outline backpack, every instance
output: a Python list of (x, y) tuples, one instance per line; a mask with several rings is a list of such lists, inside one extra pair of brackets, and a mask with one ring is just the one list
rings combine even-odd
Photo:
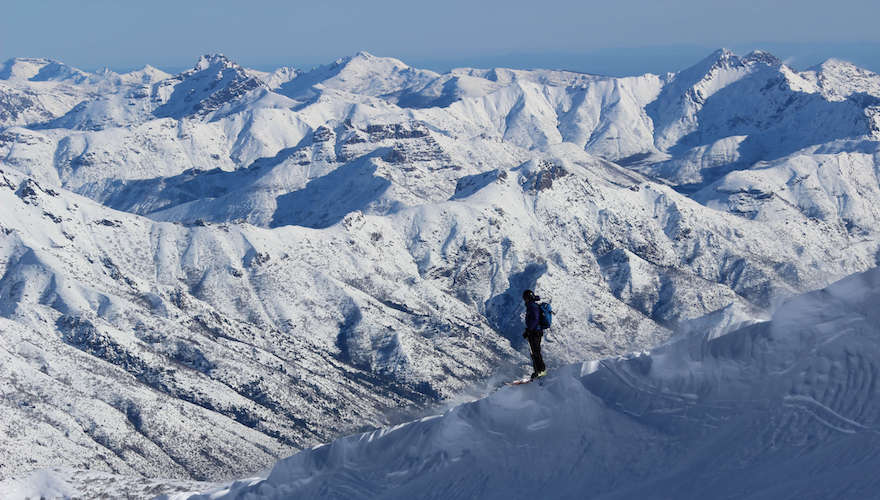
[(553, 312), (551, 304), (547, 302), (539, 304), (540, 313), (539, 318), (540, 329), (548, 329), (552, 326), (552, 322)]

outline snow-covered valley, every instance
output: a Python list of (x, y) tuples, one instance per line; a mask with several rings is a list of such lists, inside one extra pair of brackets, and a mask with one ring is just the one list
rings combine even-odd
[[(443, 75), (363, 52), (308, 71), (283, 67), (269, 74), (244, 68), (220, 54), (203, 56), (192, 69), (173, 76), (151, 67), (127, 74), (88, 73), (45, 59), (14, 59), (0, 65), (0, 449), (0, 480), (51, 466), (155, 478), (213, 481), (249, 475), (292, 453), (352, 432), (394, 423), (523, 372), (529, 360), (522, 334), (522, 289), (535, 287), (559, 312), (544, 348), (552, 367), (650, 349), (677, 334), (710, 339), (769, 318), (783, 300), (877, 266), (880, 251), (880, 76), (838, 60), (797, 72), (763, 51), (741, 57), (722, 50), (680, 73), (620, 78), (547, 70), (457, 69)], [(587, 385), (570, 365), (547, 386)], [(596, 391), (587, 387), (571, 409), (595, 404)], [(620, 388), (614, 398), (637, 397)]]

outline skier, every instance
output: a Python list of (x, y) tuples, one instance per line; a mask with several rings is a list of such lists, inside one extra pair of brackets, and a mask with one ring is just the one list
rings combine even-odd
[(543, 334), (541, 327), (540, 318), (541, 313), (539, 303), (540, 297), (536, 296), (533, 291), (528, 289), (523, 292), (522, 296), (526, 306), (525, 329), (523, 337), (527, 339), (529, 343), (534, 370), (530, 377), (533, 379), (546, 375), (546, 367), (543, 361), (541, 351), (541, 342)]

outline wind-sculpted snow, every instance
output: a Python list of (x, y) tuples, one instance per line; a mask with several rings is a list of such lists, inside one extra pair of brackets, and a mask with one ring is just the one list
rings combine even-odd
[(233, 499), (238, 498), (431, 498), (442, 499), (469, 498), (749, 498), (874, 498), (880, 481), (875, 472), (880, 465), (880, 314), (875, 306), (880, 300), (880, 269), (847, 278), (823, 290), (795, 298), (781, 307), (770, 322), (756, 324), (710, 340), (698, 333), (650, 351), (563, 367), (538, 383), (503, 388), (488, 397), (453, 408), (443, 414), (389, 428), (346, 437), (281, 460), (266, 478), (241, 481), (203, 495), (176, 494), (173, 498)]
[[(550, 366), (648, 348), (677, 334), (701, 331), (711, 338), (767, 317), (780, 301), (878, 263), (878, 135), (880, 128), (875, 74), (836, 61), (799, 73), (762, 51), (740, 57), (723, 50), (677, 74), (615, 78), (552, 70), (457, 69), (443, 75), (363, 52), (306, 72), (284, 67), (270, 73), (245, 69), (222, 55), (203, 56), (192, 69), (172, 76), (150, 67), (126, 74), (88, 73), (44, 59), (14, 59), (0, 66), (0, 311), (5, 341), (4, 395), (0, 409), (11, 423), (37, 419), (39, 426), (21, 426), (1, 448), (11, 458), (0, 464), (0, 476), (58, 465), (179, 478), (213, 479), (258, 470), (285, 454), (367, 426), (384, 425), (498, 375), (526, 371), (529, 350), (522, 340), (522, 288), (532, 288), (553, 301), (558, 317), (544, 344)], [(58, 411), (58, 399), (76, 410)]]

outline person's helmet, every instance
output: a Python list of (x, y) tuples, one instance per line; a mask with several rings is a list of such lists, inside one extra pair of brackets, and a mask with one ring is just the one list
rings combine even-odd
[(534, 298), (534, 294), (532, 290), (527, 289), (523, 292), (522, 296), (523, 300), (528, 301), (533, 299)]

